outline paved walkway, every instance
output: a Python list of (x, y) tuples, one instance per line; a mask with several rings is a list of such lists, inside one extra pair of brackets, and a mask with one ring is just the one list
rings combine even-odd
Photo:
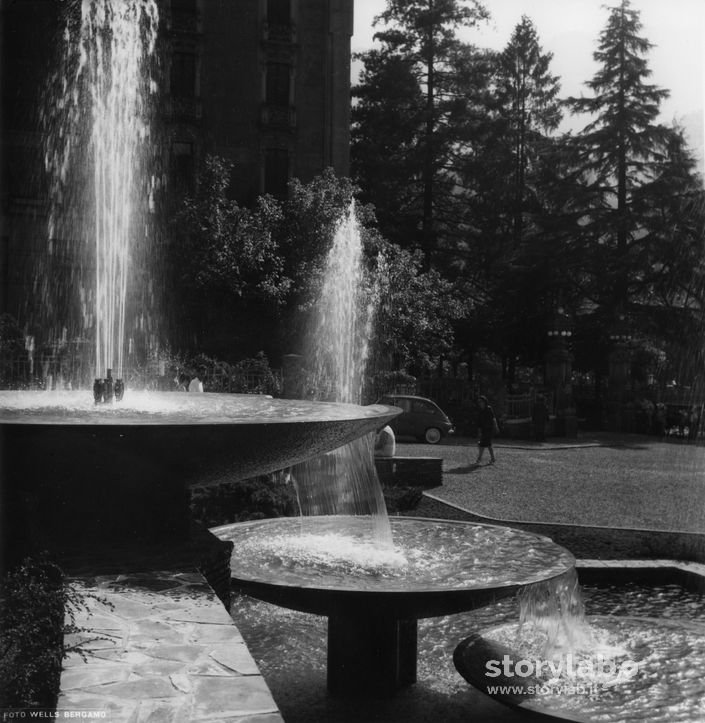
[(634, 435), (619, 437), (587, 437), (576, 440), (550, 440), (544, 444), (499, 439), (496, 443), (497, 464), (489, 466), (487, 453), (481, 466), (474, 465), (477, 449), (475, 441), (468, 438), (451, 438), (436, 446), (398, 442), (397, 454), (408, 456), (440, 455), (444, 460), (443, 486), (429, 491), (434, 496), (482, 516), (509, 521), (557, 523), (676, 531), (705, 532), (705, 446), (667, 441)]
[(86, 594), (87, 608), (77, 612), (75, 623), (81, 631), (67, 636), (66, 644), (81, 644), (84, 657), (75, 651), (64, 661), (58, 710), (78, 717), (81, 713), (114, 723), (152, 721), (187, 723), (198, 721), (227, 721), (231, 723), (282, 723), (282, 718), (268, 688), (233, 621), (200, 574), (195, 573), (167, 571), (85, 578), (73, 582)]

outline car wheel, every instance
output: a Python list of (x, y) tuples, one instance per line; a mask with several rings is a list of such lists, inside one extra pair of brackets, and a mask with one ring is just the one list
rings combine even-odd
[(425, 441), (430, 444), (436, 444), (441, 441), (442, 435), (441, 431), (437, 428), (430, 427), (426, 430), (425, 435)]

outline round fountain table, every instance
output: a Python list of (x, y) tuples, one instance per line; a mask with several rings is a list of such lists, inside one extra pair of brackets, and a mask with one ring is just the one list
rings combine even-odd
[[(347, 535), (351, 527), (353, 539), (360, 536), (357, 527), (365, 524), (364, 518), (337, 517), (296, 518), (283, 518), (226, 525), (210, 529), (217, 537), (234, 543), (231, 565), (232, 589), (276, 605), (328, 617), (327, 680), (330, 692), (337, 695), (388, 695), (416, 681), (417, 657), (417, 620), (471, 610), (515, 594), (523, 586), (563, 575), (575, 566), (573, 555), (544, 536), (497, 526), (416, 518), (394, 518), (390, 520), (396, 548), (413, 561), (402, 569), (372, 562), (372, 568), (364, 568), (365, 549), (352, 561), (327, 559), (327, 548), (333, 549), (338, 544), (337, 529)], [(296, 541), (300, 531), (303, 535), (302, 546)]]

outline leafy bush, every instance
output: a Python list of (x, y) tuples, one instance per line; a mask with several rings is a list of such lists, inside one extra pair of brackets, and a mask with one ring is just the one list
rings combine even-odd
[(35, 561), (27, 559), (15, 570), (6, 575), (0, 600), (0, 707), (53, 707), (58, 694), (63, 648), (64, 605), (66, 598), (62, 574), (59, 568), (43, 559)]
[(297, 514), (296, 499), (293, 489), (290, 485), (284, 484), (278, 479), (278, 475), (270, 475), (242, 481), (235, 488), (236, 494), (229, 500), (233, 506), (233, 521), (240, 521), (261, 519), (284, 516), (291, 516)]
[(62, 570), (44, 554), (35, 559), (26, 558), (20, 566), (5, 575), (0, 596), (0, 708), (53, 708), (58, 698), (62, 661), (68, 653), (74, 651), (83, 654), (80, 646), (68, 647), (64, 645), (64, 635), (81, 631), (75, 624), (75, 613), (80, 609), (85, 609), (85, 596), (66, 583)]
[(250, 520), (296, 515), (298, 511), (296, 496), (292, 485), (288, 484), (286, 472), (276, 472), (270, 474), (234, 482), (229, 482), (201, 487), (196, 486), (191, 489), (191, 511), (193, 519), (207, 527)]
[(421, 488), (415, 487), (389, 486), (384, 486), (383, 492), (388, 513), (391, 514), (408, 513), (416, 509), (423, 498), (423, 492)]

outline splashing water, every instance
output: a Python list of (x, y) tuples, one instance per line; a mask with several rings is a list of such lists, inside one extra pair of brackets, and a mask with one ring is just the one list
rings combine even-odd
[(543, 654), (547, 656), (566, 653), (578, 649), (591, 647), (595, 642), (590, 627), (585, 618), (585, 608), (576, 568), (572, 568), (565, 573), (555, 578), (532, 584), (522, 589), (519, 595), (520, 618), (519, 629), (521, 635), (528, 639), (541, 642)]
[(140, 242), (147, 234), (147, 204), (153, 190), (149, 188), (148, 159), (150, 155), (150, 96), (156, 92), (156, 84), (149, 71), (155, 51), (159, 18), (156, 0), (82, 0), (79, 8), (66, 8), (62, 58), (43, 117), (48, 130), (45, 163), (50, 179), (53, 205), (49, 220), (49, 254), (61, 254), (61, 239), (79, 239), (86, 245), (84, 258), (92, 259), (93, 271), (86, 269), (79, 276), (82, 331), (92, 330), (95, 336), (95, 377), (103, 377), (108, 369), (123, 375), (128, 287), (131, 276), (140, 275), (141, 261), (136, 257)]
[[(353, 202), (339, 223), (327, 259), (323, 285), (318, 303), (316, 316), (311, 335), (309, 356), (313, 371), (311, 382), (317, 399), (360, 404), (362, 397), (365, 371), (377, 302), (377, 295), (365, 272), (362, 240)], [(392, 548), (392, 536), (383, 495), (373, 461), (374, 433), (355, 441), (323, 457), (297, 466), (292, 472), (302, 515), (370, 515), (373, 523), (373, 536), (378, 545)]]

